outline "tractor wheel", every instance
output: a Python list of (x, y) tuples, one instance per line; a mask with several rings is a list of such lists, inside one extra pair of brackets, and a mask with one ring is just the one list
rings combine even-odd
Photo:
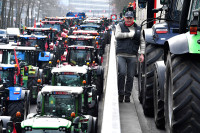
[(22, 119), (24, 119), (26, 114), (24, 113), (25, 109), (24, 110), (25, 104), (26, 103), (22, 100), (18, 100), (20, 101), (9, 101), (8, 106), (8, 113), (7, 111), (8, 116), (12, 116), (10, 117), (15, 118), (16, 117), (16, 113), (19, 111), (21, 113)]
[(142, 99), (143, 91), (142, 87), (144, 84), (144, 77), (141, 76), (144, 74), (144, 70), (142, 66), (145, 66), (141, 64), (144, 64), (139, 62), (138, 63), (138, 98), (141, 104), (142, 104)]
[(165, 112), (165, 119), (166, 123), (165, 126), (167, 131), (171, 133), (185, 133), (190, 132), (195, 133), (199, 133), (200, 129), (200, 107), (199, 109), (200, 101), (200, 92), (199, 88), (200, 84), (200, 56), (196, 54), (196, 55), (189, 54), (181, 55), (175, 55), (168, 53), (167, 57), (166, 68), (166, 72), (165, 93), (164, 97), (165, 107), (164, 106)]
[(145, 68), (144, 73), (145, 71), (144, 76), (145, 74), (143, 82), (145, 84), (142, 87), (143, 94), (142, 97), (142, 102), (144, 113), (146, 116), (150, 116), (152, 117), (154, 112), (153, 101), (153, 89), (154, 71), (154, 63), (157, 61), (162, 60), (163, 52), (163, 47), (161, 46), (156, 45), (152, 44), (148, 44), (146, 47), (145, 58), (146, 58), (144, 62), (144, 66), (141, 66)]
[(37, 90), (33, 90), (35, 89), (34, 86), (37, 86), (37, 78), (30, 78), (29, 76), (27, 86), (30, 91), (30, 102), (33, 104), (35, 104), (37, 100), (37, 92), (38, 94)]
[[(165, 128), (165, 124), (164, 109), (164, 102), (162, 98), (161, 100), (161, 87), (164, 88), (164, 79), (165, 81), (164, 75), (165, 71), (163, 71), (163, 74), (161, 78), (159, 75), (158, 74), (160, 71), (155, 68), (154, 75), (153, 91), (154, 108), (154, 118), (156, 126), (159, 129), (163, 129)], [(158, 81), (162, 80), (163, 81), (162, 83)], [(159, 80), (160, 77), (161, 79)], [(164, 62), (163, 63), (164, 65)]]
[(103, 92), (103, 72), (101, 75), (97, 75), (97, 77), (95, 81), (94, 80), (94, 84), (96, 85), (97, 92), (97, 95), (101, 96)]
[(95, 117), (93, 117), (92, 122), (92, 131), (91, 129), (92, 132), (90, 133), (97, 133), (97, 118)]

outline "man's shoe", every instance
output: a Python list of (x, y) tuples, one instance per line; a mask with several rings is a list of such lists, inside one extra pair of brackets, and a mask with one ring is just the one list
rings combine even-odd
[(119, 95), (119, 102), (122, 103), (124, 99), (124, 95)]
[(130, 96), (125, 96), (125, 102), (130, 102)]

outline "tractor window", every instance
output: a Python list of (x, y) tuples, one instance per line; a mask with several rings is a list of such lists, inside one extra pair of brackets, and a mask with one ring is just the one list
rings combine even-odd
[(92, 45), (88, 42), (90, 41), (80, 40), (73, 40), (72, 42), (71, 40), (71, 45), (85, 46), (90, 46)]
[(1, 84), (7, 80), (9, 80), (9, 74), (11, 74), (7, 71), (0, 71), (0, 82)]
[(50, 28), (50, 27), (54, 29), (58, 29), (57, 30), (59, 33), (61, 29), (61, 25), (59, 24), (44, 24), (43, 27), (46, 28)]
[[(18, 60), (18, 63), (24, 62), (26, 66), (27, 65), (28, 65), (30, 61), (29, 58), (28, 54), (30, 54), (24, 51), (16, 51), (16, 55)], [(6, 63), (11, 64), (16, 64), (14, 51), (9, 51), (8, 54), (8, 59), (7, 57), (8, 62)]]
[(44, 114), (46, 115), (50, 115), (66, 118), (66, 117), (70, 117), (71, 113), (74, 112), (75, 112), (75, 97), (71, 96), (73, 95), (56, 94), (59, 92), (53, 92), (53, 95), (47, 96), (44, 98), (45, 102), (44, 100), (45, 105), (44, 106)]
[(95, 27), (94, 27), (81, 27), (81, 30), (88, 30), (95, 31), (99, 29)]
[(73, 65), (78, 65), (83, 66), (81, 65), (86, 65), (87, 62), (89, 62), (90, 64), (91, 60), (91, 52), (88, 50), (71, 50), (70, 53), (70, 63), (75, 64)]
[(23, 133), (67, 133), (64, 131), (60, 131), (57, 129), (58, 130), (48, 129), (32, 129), (32, 131), (26, 131)]
[(193, 19), (193, 12), (191, 11), (198, 9), (200, 9), (200, 0), (195, 0), (191, 1), (192, 3), (192, 4), (190, 12), (190, 16), (189, 21), (191, 22)]
[(181, 12), (182, 12), (183, 2), (185, 0), (174, 0), (173, 3), (174, 1), (173, 6), (174, 4), (172, 15), (173, 20), (178, 21), (180, 20)]
[(61, 74), (63, 75), (58, 75), (57, 80), (57, 85), (60, 86), (80, 86), (81, 84), (81, 77), (78, 75), (69, 75)]

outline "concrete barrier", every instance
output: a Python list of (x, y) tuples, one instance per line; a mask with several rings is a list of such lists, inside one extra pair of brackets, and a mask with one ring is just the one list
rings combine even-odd
[(105, 95), (103, 103), (104, 106), (103, 111), (103, 116), (102, 120), (101, 133), (121, 133), (120, 121), (119, 108), (118, 95), (117, 76), (117, 70), (116, 59), (115, 40), (114, 33), (112, 33), (111, 43), (109, 56), (107, 59), (108, 59), (108, 69), (107, 78), (105, 84)]

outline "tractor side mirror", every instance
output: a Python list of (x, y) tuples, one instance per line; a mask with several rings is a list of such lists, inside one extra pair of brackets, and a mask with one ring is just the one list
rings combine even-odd
[(168, 4), (168, 0), (160, 0), (160, 4), (163, 5), (164, 5)]

